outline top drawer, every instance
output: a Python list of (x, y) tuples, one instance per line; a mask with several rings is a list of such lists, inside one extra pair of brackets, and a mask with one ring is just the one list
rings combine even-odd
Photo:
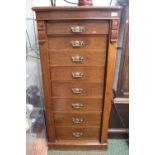
[(108, 21), (91, 21), (83, 22), (85, 21), (73, 22), (68, 21), (62, 22), (53, 22), (49, 21), (51, 22), (47, 22), (47, 33), (48, 35), (61, 34), (61, 35), (64, 34), (108, 34), (109, 30), (109, 25)]

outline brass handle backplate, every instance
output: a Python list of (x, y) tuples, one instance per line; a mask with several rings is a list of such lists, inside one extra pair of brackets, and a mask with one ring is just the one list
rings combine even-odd
[(81, 94), (83, 92), (83, 88), (72, 88), (72, 92), (75, 94)]
[(72, 77), (75, 78), (82, 78), (84, 75), (84, 73), (82, 72), (72, 72)]
[(72, 26), (71, 29), (72, 32), (76, 33), (80, 33), (84, 31), (85, 29), (85, 27), (83, 26)]
[(81, 137), (82, 135), (83, 137), (83, 132), (73, 132), (72, 135), (77, 138)]
[(83, 107), (84, 105), (81, 103), (72, 103), (72, 108), (75, 109), (79, 109)]
[(80, 124), (84, 122), (84, 120), (81, 116), (80, 118), (76, 117), (77, 118), (72, 118), (72, 122), (75, 124)]
[(84, 41), (80, 41), (76, 40), (77, 41), (71, 41), (71, 45), (74, 47), (81, 47), (85, 44)]
[(72, 56), (72, 61), (75, 62), (82, 62), (84, 59), (84, 57), (79, 55), (75, 55), (77, 56)]

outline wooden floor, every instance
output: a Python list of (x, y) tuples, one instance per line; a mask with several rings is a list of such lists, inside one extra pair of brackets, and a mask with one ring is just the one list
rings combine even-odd
[(121, 140), (112, 139), (108, 140), (108, 142), (109, 146), (108, 151), (102, 152), (104, 151), (48, 151), (48, 155), (129, 155), (129, 149), (128, 140), (123, 140), (125, 139)]

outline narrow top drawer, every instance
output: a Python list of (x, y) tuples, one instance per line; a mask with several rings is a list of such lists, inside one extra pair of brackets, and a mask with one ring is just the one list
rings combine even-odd
[(108, 34), (109, 30), (109, 25), (108, 21), (89, 21), (83, 22), (85, 21), (73, 22), (68, 21), (62, 22), (56, 22), (48, 21), (47, 24), (47, 33), (48, 35), (57, 34)]

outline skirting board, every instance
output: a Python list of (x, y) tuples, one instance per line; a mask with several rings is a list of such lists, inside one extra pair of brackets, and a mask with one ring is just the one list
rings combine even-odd
[(101, 151), (105, 150), (106, 152), (107, 148), (107, 143), (101, 144), (98, 142), (87, 142), (81, 143), (69, 141), (57, 141), (59, 142), (52, 143), (48, 143), (48, 149), (51, 150), (77, 150), (75, 151), (81, 150), (94, 151), (103, 150)]

